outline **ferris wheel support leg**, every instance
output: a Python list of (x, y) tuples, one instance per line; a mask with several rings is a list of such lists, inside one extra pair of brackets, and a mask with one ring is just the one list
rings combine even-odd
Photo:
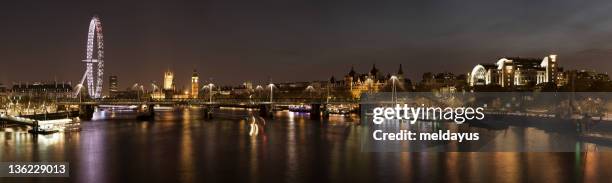
[(86, 71), (83, 75), (83, 76), (79, 84), (77, 84), (77, 89), (74, 95), (74, 97), (77, 97), (80, 93), (84, 82), (87, 76), (87, 72)]

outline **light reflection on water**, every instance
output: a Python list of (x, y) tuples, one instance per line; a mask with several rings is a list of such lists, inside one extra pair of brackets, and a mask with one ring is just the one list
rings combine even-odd
[[(233, 118), (219, 118), (204, 121), (200, 109), (181, 109), (157, 112), (155, 122), (138, 122), (132, 113), (107, 111), (98, 113), (94, 121), (82, 123), (82, 131), (34, 136), (17, 127), (0, 131), (0, 161), (67, 161), (71, 163), (70, 182), (142, 182), (146, 181), (161, 182), (191, 182), (214, 181), (264, 182), (277, 181), (302, 182), (324, 182), (328, 181), (349, 182), (389, 181), (428, 182), (438, 181), (455, 182), (461, 180), (487, 182), (541, 182), (545, 181), (558, 182), (568, 181), (605, 182), (612, 179), (612, 153), (399, 153), (362, 153), (360, 147), (361, 127), (353, 123), (359, 119), (355, 116), (331, 116), (329, 122), (311, 121), (307, 113), (277, 112), (275, 119), (267, 119), (258, 135), (250, 136), (250, 121), (246, 118), (247, 111), (239, 110), (222, 111)], [(536, 130), (507, 130), (507, 138), (514, 138), (527, 134), (548, 141), (554, 140), (545, 132)]]

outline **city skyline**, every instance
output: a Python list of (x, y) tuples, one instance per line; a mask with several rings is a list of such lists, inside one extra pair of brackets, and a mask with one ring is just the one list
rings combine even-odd
[(582, 182), (610, 182), (612, 178), (612, 13), (612, 0), (577, 1), (573, 0), (481, 0), (461, 1), (439, 0), (262, 0), (186, 0), (182, 1), (152, 0), (8, 1), (0, 5), (0, 147), (0, 182), (185, 182)]
[[(215, 82), (236, 85), (246, 80), (265, 81), (271, 78), (276, 82), (312, 80), (325, 80), (332, 76), (341, 77), (351, 65), (357, 70), (367, 70), (375, 63), (383, 71), (393, 71), (400, 64), (404, 64), (407, 78), (416, 79), (428, 71), (464, 74), (475, 64), (492, 62), (504, 56), (536, 57), (546, 54), (557, 54), (561, 62), (569, 69), (597, 68), (597, 72), (609, 72), (612, 67), (606, 64), (612, 53), (608, 37), (612, 32), (606, 7), (612, 7), (612, 3), (605, 2), (577, 3), (572, 1), (528, 4), (516, 3), (461, 3), (451, 6), (447, 3), (387, 2), (371, 7), (361, 1), (348, 4), (336, 2), (323, 2), (312, 8), (307, 1), (293, 5), (274, 1), (251, 4), (234, 4), (212, 1), (207, 3), (191, 2), (169, 6), (162, 2), (141, 3), (95, 3), (83, 2), (60, 6), (47, 2), (25, 6), (17, 1), (2, 7), (1, 20), (7, 25), (0, 37), (3, 52), (0, 57), (6, 68), (23, 68), (33, 64), (39, 66), (30, 68), (34, 74), (25, 75), (15, 69), (4, 69), (0, 74), (0, 82), (8, 84), (14, 81), (39, 81), (54, 77), (59, 81), (78, 81), (82, 74), (88, 20), (95, 14), (99, 14), (105, 29), (105, 74), (119, 76), (124, 83), (162, 81), (161, 72), (174, 69), (178, 86), (188, 86), (192, 69), (199, 70), (201, 81), (213, 78)], [(516, 14), (502, 15), (495, 12), (501, 8), (515, 10)], [(219, 11), (214, 8), (224, 8), (228, 11)], [(356, 16), (361, 22), (351, 20)], [(421, 8), (429, 9), (423, 13)], [(284, 17), (274, 16), (282, 13)], [(460, 9), (474, 11), (456, 11)], [(457, 29), (448, 29), (451, 25)], [(30, 13), (13, 13), (17, 11)]]
[[(155, 79), (144, 81), (140, 81), (129, 83), (122, 80), (117, 82), (118, 75), (106, 74), (104, 80), (109, 82), (104, 83), (103, 91), (105, 96), (114, 88), (116, 90), (129, 90), (138, 85), (147, 85), (152, 84), (165, 90), (188, 91), (193, 92), (193, 82), (195, 70), (186, 78), (176, 78), (176, 71), (167, 68), (163, 73), (159, 80)], [(310, 80), (305, 79), (301, 80), (274, 80), (274, 78), (269, 77), (263, 80), (259, 80), (245, 79), (238, 83), (217, 83), (214, 78), (210, 77), (209, 78), (197, 79), (195, 83), (205, 85), (212, 83), (224, 87), (231, 87), (242, 86), (247, 82), (256, 85), (265, 85), (269, 83), (290, 83), (313, 82), (323, 82), (328, 81), (333, 77), (338, 82), (353, 72), (368, 74), (372, 68), (380, 69), (379, 65), (373, 64), (367, 69), (359, 70), (353, 64), (346, 72), (332, 74), (325, 78)], [(451, 74), (455, 76), (461, 76), (466, 77), (470, 82), (470, 74), (475, 71), (469, 71), (456, 73), (444, 70), (421, 71), (421, 75), (414, 78), (409, 77), (403, 72), (400, 74), (395, 72), (402, 65), (400, 64), (393, 70), (382, 70), (378, 72), (384, 76), (400, 76), (414, 84), (424, 82), (426, 75), (437, 74)], [(0, 82), (0, 86), (9, 87), (16, 85), (41, 84), (69, 84), (76, 88), (79, 83), (73, 81), (59, 80), (44, 80), (24, 81), (20, 80), (16, 81), (12, 81), (4, 83)], [(584, 68), (582, 69), (561, 67), (562, 70), (584, 72), (592, 72), (596, 74), (609, 74), (606, 72), (601, 72), (594, 68)], [(514, 59), (523, 59), (539, 61), (537, 57), (501, 57), (497, 60)], [(477, 67), (484, 63), (476, 64)], [(170, 74), (169, 79), (167, 74)], [(203, 88), (198, 89), (203, 91)]]

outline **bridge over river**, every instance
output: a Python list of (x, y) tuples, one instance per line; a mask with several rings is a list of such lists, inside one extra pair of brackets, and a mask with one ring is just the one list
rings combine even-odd
[(266, 101), (251, 99), (234, 98), (209, 100), (210, 99), (143, 99), (87, 99), (83, 100), (79, 99), (70, 99), (61, 99), (57, 101), (57, 105), (151, 105), (149, 104), (158, 105), (205, 105), (203, 106), (212, 105), (223, 106), (242, 105), (246, 106), (251, 105), (268, 105), (272, 104), (277, 105), (299, 105), (304, 104), (308, 105), (313, 104), (359, 104), (359, 99), (335, 99), (331, 100), (312, 98), (283, 98), (275, 99), (272, 101)]
[[(206, 112), (206, 118), (212, 117), (212, 108), (225, 107), (252, 108), (259, 109), (259, 115), (263, 117), (271, 117), (274, 107), (297, 105), (308, 105), (310, 114), (313, 119), (320, 119), (322, 113), (327, 105), (356, 105), (360, 102), (357, 100), (327, 100), (307, 98), (290, 98), (278, 99), (271, 101), (259, 101), (248, 99), (217, 99), (213, 101), (202, 99), (163, 99), (159, 100), (153, 99), (84, 99), (71, 99), (58, 99), (55, 103), (59, 108), (66, 109), (66, 112), (60, 112), (49, 114), (55, 116), (59, 116), (63, 115), (63, 117), (55, 117), (50, 119), (46, 119), (47, 113), (44, 119), (40, 119), (36, 115), (26, 116), (16, 116), (5, 114), (0, 114), (0, 121), (12, 124), (28, 126), (32, 127), (33, 131), (39, 133), (43, 133), (56, 127), (72, 123), (77, 119), (89, 120), (93, 117), (96, 107), (103, 106), (138, 106), (138, 118), (145, 119), (154, 119), (155, 106), (201, 106)], [(73, 109), (78, 105), (78, 111), (69, 110)], [(72, 118), (77, 116), (80, 118)]]
[(59, 100), (55, 103), (60, 106), (72, 106), (77, 105), (82, 112), (82, 118), (87, 119), (91, 117), (96, 106), (124, 106), (128, 105), (145, 106), (144, 109), (149, 112), (149, 116), (153, 115), (155, 106), (201, 106), (207, 109), (218, 107), (256, 108), (260, 110), (259, 114), (263, 117), (269, 117), (272, 111), (275, 106), (306, 105), (310, 106), (310, 112), (312, 117), (316, 118), (320, 117), (320, 114), (327, 105), (358, 105), (360, 100), (354, 99), (335, 99), (331, 100), (325, 99), (303, 98), (280, 98), (269, 101), (255, 100), (253, 99), (229, 98), (227, 99), (215, 99), (214, 101), (209, 99), (126, 99), (88, 99), (84, 100), (78, 99), (65, 99)]

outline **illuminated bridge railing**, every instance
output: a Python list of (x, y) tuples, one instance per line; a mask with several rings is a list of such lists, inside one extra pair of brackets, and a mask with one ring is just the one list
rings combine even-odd
[[(56, 102), (60, 105), (149, 105), (147, 104), (156, 105), (173, 105), (177, 104), (196, 105), (249, 105), (270, 104), (270, 100), (254, 99), (230, 98), (223, 98), (219, 99), (214, 99), (211, 103), (209, 99), (140, 99), (142, 100), (134, 99), (90, 99), (86, 100), (74, 99), (63, 99)], [(355, 104), (359, 103), (359, 100), (351, 99), (336, 99), (330, 100), (306, 98), (279, 98), (273, 100), (273, 104), (285, 105), (300, 104)]]

